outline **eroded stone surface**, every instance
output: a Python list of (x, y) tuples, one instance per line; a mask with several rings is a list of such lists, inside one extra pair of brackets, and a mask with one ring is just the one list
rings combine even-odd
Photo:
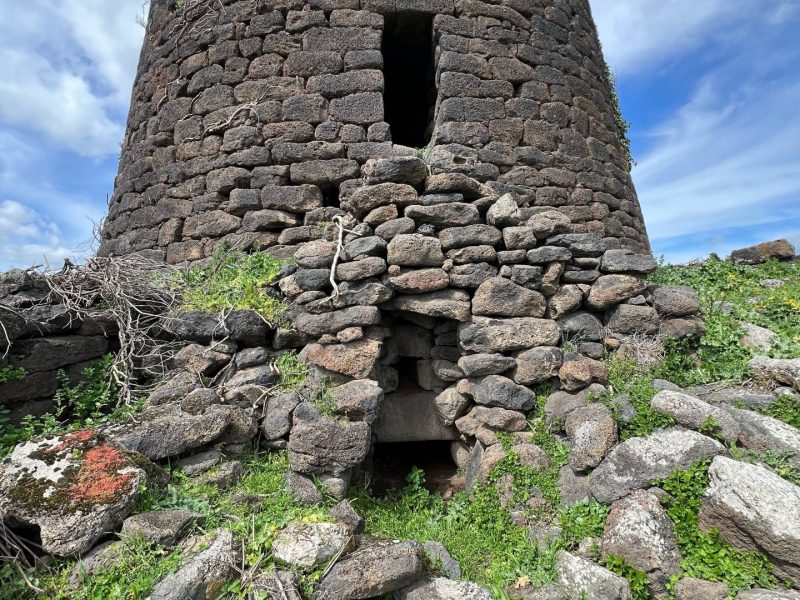
[(649, 488), (653, 481), (665, 478), (675, 471), (688, 468), (701, 459), (710, 458), (724, 452), (724, 447), (717, 441), (695, 432), (677, 428), (657, 431), (645, 438), (631, 438), (616, 447), (593, 472), (590, 478), (590, 487), (592, 495), (600, 502), (610, 503), (638, 489)]
[(800, 488), (760, 466), (743, 463), (719, 456), (714, 459), (709, 470), (709, 485), (704, 496), (700, 516), (700, 526), (705, 529), (717, 529), (725, 539), (738, 548), (763, 551), (769, 556), (778, 576), (795, 581), (800, 580)]
[(598, 565), (586, 559), (562, 550), (558, 552), (556, 561), (557, 583), (567, 596), (577, 598), (583, 595), (590, 600), (633, 600), (629, 584), (625, 579)]
[(673, 532), (672, 521), (661, 506), (659, 500), (655, 495), (643, 490), (638, 490), (629, 496), (613, 503), (607, 519), (602, 541), (602, 554), (622, 557), (630, 565), (647, 574), (650, 585), (651, 592), (655, 598), (668, 598), (667, 585), (671, 576), (680, 571), (682, 558)]
[(158, 469), (142, 455), (127, 451), (89, 430), (82, 430), (52, 438), (20, 444), (0, 465), (0, 513), (18, 522), (40, 528), (43, 550), (53, 554), (67, 557), (85, 553), (107, 532), (116, 529), (132, 511), (143, 486), (149, 481), (155, 483)]
[(276, 560), (289, 566), (308, 570), (325, 563), (335, 556), (352, 542), (351, 532), (346, 525), (337, 523), (311, 523), (293, 522), (278, 533), (272, 546), (272, 551)]

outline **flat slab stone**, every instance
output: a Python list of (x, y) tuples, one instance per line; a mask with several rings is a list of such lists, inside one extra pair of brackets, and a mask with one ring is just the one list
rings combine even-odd
[(368, 546), (353, 553), (338, 562), (322, 580), (316, 599), (335, 598), (339, 600), (364, 600), (392, 593), (407, 587), (418, 580), (424, 571), (423, 551), (421, 545), (415, 542), (382, 542)]
[(557, 323), (549, 319), (527, 318), (516, 318), (502, 319), (483, 317), (474, 317), (470, 323), (459, 326), (459, 342), (464, 351), (475, 353), (485, 353), (506, 352), (529, 349), (540, 346), (555, 346), (560, 342), (561, 330)]
[(241, 561), (241, 544), (235, 540), (231, 532), (224, 530), (201, 537), (187, 539), (182, 545), (187, 553), (196, 549), (200, 552), (187, 558), (176, 572), (168, 575), (156, 584), (149, 597), (150, 600), (184, 600), (188, 598), (212, 598), (217, 596), (222, 588), (229, 579), (233, 578)]
[(87, 553), (107, 531), (114, 531), (133, 510), (142, 488), (157, 470), (145, 457), (110, 443), (93, 431), (81, 430), (53, 438), (31, 441), (18, 445), (0, 465), (0, 515), (22, 524), (39, 527), (44, 551), (59, 556), (68, 557)]
[(739, 443), (743, 446), (761, 453), (771, 452), (786, 453), (792, 456), (796, 462), (800, 465), (800, 430), (775, 418), (751, 411), (729, 407), (725, 407), (726, 412), (731, 415), (740, 428), (740, 433), (738, 439)]
[(375, 431), (378, 443), (391, 443), (446, 440), (456, 440), (459, 436), (458, 430), (454, 427), (445, 425), (437, 411), (435, 401), (437, 393), (424, 390), (414, 391), (403, 390), (398, 392), (386, 395), (381, 406), (380, 415)]
[(397, 600), (492, 600), (492, 595), (486, 590), (476, 584), (464, 581), (456, 581), (446, 578), (439, 577), (430, 579), (422, 579), (417, 583), (396, 593)]
[(557, 584), (569, 598), (585, 598), (589, 600), (633, 600), (630, 586), (626, 580), (607, 569), (586, 559), (562, 550), (558, 552), (556, 560)]
[(290, 524), (276, 535), (272, 550), (275, 559), (290, 566), (308, 570), (325, 563), (336, 555), (352, 541), (351, 533), (346, 525), (338, 523), (305, 523), (297, 521)]

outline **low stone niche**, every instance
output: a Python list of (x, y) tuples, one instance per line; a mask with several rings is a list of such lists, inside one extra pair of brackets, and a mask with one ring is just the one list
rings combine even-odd
[(384, 326), (392, 333), (385, 343), (385, 352), (380, 364), (381, 382), (385, 394), (375, 432), (376, 445), (373, 472), (378, 493), (388, 487), (402, 486), (409, 471), (415, 466), (425, 471), (429, 488), (436, 491), (447, 487), (457, 468), (451, 456), (451, 446), (459, 440), (459, 431), (438, 413), (435, 401), (438, 395), (460, 377), (456, 364), (459, 354), (457, 343), (457, 322), (404, 313), (388, 313), (384, 319)]
[(383, 498), (391, 489), (401, 489), (408, 484), (408, 476), (414, 468), (422, 470), (425, 475), (424, 485), (430, 491), (448, 498), (455, 492), (463, 488), (463, 479), (458, 477), (458, 468), (452, 457), (452, 441), (428, 441), (424, 442), (390, 443), (377, 443), (374, 449), (371, 487), (373, 494)]

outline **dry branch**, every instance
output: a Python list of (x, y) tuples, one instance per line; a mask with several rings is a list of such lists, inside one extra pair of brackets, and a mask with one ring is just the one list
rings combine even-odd
[(120, 348), (111, 366), (111, 379), (120, 388), (118, 404), (132, 404), (136, 393), (148, 387), (138, 382), (163, 375), (174, 352), (174, 343), (159, 338), (160, 332), (170, 329), (173, 321), (179, 319), (174, 310), (181, 302), (183, 287), (174, 267), (135, 254), (121, 257), (92, 257), (81, 266), (67, 260), (59, 272), (41, 272), (50, 290), (47, 302), (63, 304), (72, 319), (83, 321), (97, 318), (112, 319), (118, 331)]

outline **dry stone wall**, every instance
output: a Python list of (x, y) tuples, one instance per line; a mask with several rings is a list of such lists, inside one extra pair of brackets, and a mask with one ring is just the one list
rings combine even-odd
[(27, 415), (38, 416), (53, 409), (53, 398), (59, 386), (59, 371), (63, 372), (73, 385), (81, 379), (83, 371), (116, 347), (116, 326), (112, 320), (100, 318), (82, 321), (75, 318), (63, 305), (50, 301), (50, 291), (44, 279), (35, 272), (14, 269), (0, 274), (0, 370), (17, 370), (25, 375), (0, 384), (0, 410), (9, 412), (7, 416), (11, 422), (18, 423)]
[[(325, 235), (316, 225), (327, 220), (365, 180), (369, 160), (416, 153), (412, 148), (392, 143), (392, 139), (412, 139), (404, 121), (387, 124), (385, 111), (414, 77), (407, 69), (431, 70), (430, 144), (424, 153), (430, 175), (462, 174), (481, 182), (467, 196), (469, 201), (512, 193), (525, 218), (551, 207), (566, 216), (565, 232), (598, 236), (608, 248), (648, 249), (646, 233), (614, 117), (610, 88), (587, 1), (521, 0), (489, 3), (477, 1), (290, 0), (186, 1), (180, 9), (168, 0), (153, 0), (118, 176), (103, 234), (102, 254), (123, 254), (146, 250), (173, 263), (198, 262), (212, 255), (221, 240), (234, 241), (247, 234), (263, 247), (289, 246)], [(430, 61), (385, 73), (383, 52), (395, 37), (423, 44), (426, 35), (432, 36)], [(365, 221), (373, 227), (392, 218), (388, 207)], [(454, 201), (452, 197), (426, 199), (430, 203)], [(399, 104), (411, 107), (414, 97), (403, 97)], [(420, 180), (416, 190), (427, 192)]]
[(291, 326), (278, 327), (271, 336), (272, 350), (298, 349), (312, 370), (301, 392), (267, 399), (265, 421), (281, 424), (265, 438), (272, 447), (288, 447), (295, 496), (312, 502), (320, 498), (315, 482), (339, 499), (369, 458), (375, 442), (450, 441), (455, 462), (466, 468), (468, 486), (481, 479), (502, 455), (497, 432), (515, 432), (525, 447), (526, 414), (536, 405), (532, 387), (549, 381), (562, 394), (585, 394), (606, 382), (602, 358), (606, 348), (633, 334), (690, 334), (698, 331), (696, 296), (689, 290), (648, 286), (642, 278), (656, 269), (620, 137), (611, 88), (586, 0), (308, 0), (187, 1), (181, 5), (153, 0), (119, 171), (99, 252), (106, 255), (139, 252), (179, 265), (205, 265), (222, 243), (261, 249), (295, 261), (280, 284)]

